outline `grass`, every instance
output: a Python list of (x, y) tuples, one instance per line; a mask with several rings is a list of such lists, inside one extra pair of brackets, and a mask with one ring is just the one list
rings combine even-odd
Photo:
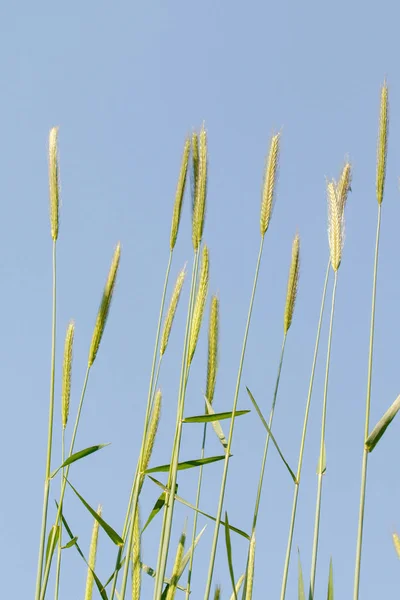
[[(57, 306), (57, 246), (59, 242), (59, 185), (58, 128), (51, 129), (49, 139), (50, 228), (53, 265), (50, 394), (42, 519), (40, 533), (35, 600), (51, 598), (50, 578), (54, 577), (54, 599), (62, 598), (62, 575), (66, 549), (74, 548), (82, 559), (82, 565), (87, 571), (86, 590), (75, 590), (89, 600), (94, 597), (110, 600), (143, 599), (143, 577), (153, 580), (153, 600), (172, 600), (176, 597), (213, 599), (225, 597), (252, 600), (258, 582), (263, 590), (263, 564), (257, 565), (257, 540), (264, 535), (256, 527), (262, 510), (262, 491), (266, 479), (270, 494), (276, 490), (269, 476), (267, 460), (271, 441), (293, 483), (292, 511), (289, 516), (286, 554), (282, 557), (281, 600), (287, 598), (287, 585), (292, 556), (310, 409), (317, 366), (329, 278), (334, 274), (325, 365), (324, 391), (321, 406), (320, 440), (313, 545), (310, 555), (311, 570), (309, 582), (305, 581), (298, 556), (298, 598), (314, 600), (318, 570), (318, 557), (324, 481), (326, 474), (326, 438), (329, 379), (338, 276), (344, 253), (344, 224), (347, 195), (351, 188), (352, 166), (347, 160), (337, 181), (327, 181), (329, 255), (320, 308), (307, 398), (305, 404), (297, 466), (295, 471), (284, 451), (285, 439), (276, 439), (273, 424), (282, 379), (291, 375), (284, 368), (285, 349), (292, 339), (287, 335), (296, 317), (295, 307), (300, 275), (300, 235), (294, 236), (283, 318), (283, 336), (274, 388), (263, 392), (263, 399), (271, 402), (269, 420), (265, 418), (249, 387), (247, 391), (255, 414), (265, 429), (264, 449), (260, 461), (259, 478), (251, 491), (255, 498), (253, 514), (243, 516), (243, 526), (250, 525), (248, 533), (231, 524), (226, 510), (229, 468), (233, 456), (235, 420), (247, 416), (248, 410), (238, 410), (239, 395), (246, 387), (242, 379), (249, 333), (254, 324), (252, 318), (267, 234), (271, 225), (277, 187), (281, 133), (272, 136), (266, 162), (261, 196), (259, 248), (239, 358), (234, 395), (229, 409), (219, 410), (214, 405), (218, 374), (220, 299), (214, 292), (209, 301), (209, 287), (212, 253), (205, 242), (208, 177), (208, 143), (205, 125), (184, 142), (172, 215), (168, 255), (152, 357), (145, 416), (141, 433), (141, 445), (134, 472), (122, 530), (120, 534), (103, 518), (100, 505), (96, 511), (75, 488), (70, 477), (76, 462), (101, 449), (104, 445), (90, 446), (76, 453), (75, 444), (91, 370), (99, 352), (110, 311), (122, 252), (120, 243), (115, 249), (95, 321), (78, 410), (71, 430), (70, 400), (73, 365), (74, 321), (68, 325), (62, 362), (61, 463), (55, 470), (52, 460), (54, 447), (55, 405)], [(358, 530), (354, 571), (354, 600), (359, 600), (368, 459), (400, 409), (398, 397), (374, 427), (370, 428), (371, 391), (381, 213), (386, 173), (388, 129), (388, 89), (386, 81), (382, 87), (377, 156), (376, 189), (378, 212), (372, 279), (373, 283), (365, 417)], [(159, 384), (164, 356), (168, 353), (170, 336), (174, 334), (175, 317), (178, 310), (186, 310), (186, 323), (181, 353), (176, 365), (179, 387), (175, 408), (176, 417), (171, 448), (164, 448), (165, 463), (156, 467), (152, 463), (153, 448), (163, 425), (161, 411), (163, 400)], [(175, 248), (179, 235), (183, 201), (191, 182), (192, 269), (188, 305), (182, 309), (181, 293), (187, 279), (186, 266), (179, 271), (169, 302), (167, 298)], [(208, 324), (208, 351), (205, 366), (204, 413), (188, 416), (185, 409), (188, 385), (205, 319), (208, 301), (210, 305)], [(66, 520), (67, 488), (77, 497), (94, 521), (88, 559)], [(208, 499), (213, 498), (215, 514), (202, 511), (203, 483), (209, 464), (221, 462), (221, 479), (218, 488), (207, 488)], [(101, 529), (115, 546), (115, 557), (106, 575), (97, 573), (96, 559)], [(203, 432), (198, 456), (182, 460), (183, 432), (201, 422)], [(153, 548), (152, 568), (144, 563), (142, 539), (150, 522), (159, 528), (158, 554)], [(197, 469), (197, 491), (194, 499), (182, 498), (176, 490), (187, 469)], [(227, 596), (216, 580), (216, 555), (220, 552), (225, 556), (231, 587)], [(163, 489), (154, 507), (141, 505), (141, 492), (146, 480)], [(177, 502), (187, 508), (187, 517), (178, 540), (174, 539)], [(208, 572), (203, 581), (196, 579), (197, 552), (208, 558)], [(246, 544), (246, 561), (235, 575), (235, 545)], [(329, 600), (334, 598), (334, 571), (331, 560), (326, 588)], [(208, 548), (199, 527), (200, 517), (212, 530), (211, 544)], [(220, 446), (219, 454), (210, 455), (207, 444), (211, 434)], [(394, 549), (400, 557), (398, 534), (393, 532)], [(55, 510), (50, 509), (50, 498), (57, 497)], [(158, 482), (158, 473), (165, 473), (166, 483)], [(70, 437), (70, 447), (66, 453), (66, 432)]]

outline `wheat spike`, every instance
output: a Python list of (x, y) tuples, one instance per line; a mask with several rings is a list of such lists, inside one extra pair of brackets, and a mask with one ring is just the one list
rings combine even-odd
[[(85, 600), (92, 600), (93, 590), (93, 585), (94, 581), (93, 572), (95, 569), (97, 550), (98, 543), (99, 523), (96, 519), (94, 521), (89, 554), (87, 579), (86, 581)], [(102, 508), (99, 504), (97, 511), (97, 514), (101, 517), (102, 512)]]
[(387, 152), (388, 130), (389, 109), (388, 94), (388, 88), (386, 80), (385, 80), (381, 90), (380, 118), (377, 151), (376, 191), (378, 204), (381, 204), (383, 200), (386, 171)]
[(400, 538), (398, 534), (396, 533), (394, 533), (392, 534), (393, 542), (397, 556), (400, 558)]
[(190, 137), (185, 140), (184, 148), (182, 156), (181, 165), (177, 186), (173, 211), (170, 238), (170, 249), (173, 250), (175, 246), (179, 228), (180, 220), (186, 182), (190, 150)]
[[(195, 190), (193, 211), (192, 224), (192, 239), (194, 251), (197, 251), (201, 242), (203, 234), (206, 207), (207, 185), (207, 134), (203, 124), (203, 126), (198, 137), (198, 161), (194, 157), (193, 165), (195, 176)], [(196, 161), (197, 163), (197, 170), (196, 167)]]
[(296, 299), (298, 286), (300, 262), (300, 239), (298, 234), (296, 234), (292, 246), (292, 255), (287, 287), (287, 291), (284, 315), (284, 334), (286, 334), (291, 325)]
[(144, 473), (148, 467), (151, 457), (154, 446), (160, 418), (162, 397), (161, 390), (157, 390), (155, 395), (154, 404), (148, 428), (146, 440), (143, 455), (141, 469), (141, 482), (140, 487), (142, 486), (144, 479)]
[(162, 356), (165, 352), (167, 347), (172, 326), (175, 315), (179, 301), (180, 296), (186, 273), (184, 267), (180, 272), (176, 281), (174, 289), (172, 294), (170, 303), (164, 323), (160, 346), (160, 355)]
[(343, 240), (344, 215), (337, 196), (336, 189), (336, 184), (333, 180), (328, 182), (327, 186), (328, 204), (328, 234), (330, 250), (331, 264), (334, 271), (336, 272), (340, 266), (342, 254)]
[(221, 600), (221, 586), (219, 585), (218, 584), (215, 588), (214, 596), (214, 600)]
[(254, 577), (255, 555), (255, 532), (253, 532), (250, 543), (249, 555), (248, 568), (247, 585), (246, 590), (246, 597), (245, 595), (246, 600), (252, 600), (253, 586)]
[(62, 378), (62, 426), (65, 430), (68, 420), (70, 403), (71, 383), (71, 376), (73, 352), (73, 346), (75, 326), (73, 321), (71, 321), (68, 326), (65, 339), (63, 363)]
[(141, 573), (142, 569), (141, 560), (141, 543), (140, 520), (139, 505), (137, 505), (135, 514), (133, 534), (133, 539), (132, 541), (133, 545), (132, 558), (132, 600), (140, 600), (141, 584)]
[(114, 290), (117, 276), (120, 259), (121, 249), (119, 242), (114, 253), (106, 284), (104, 289), (101, 303), (99, 308), (90, 346), (88, 361), (89, 367), (91, 367), (97, 355), (98, 350), (102, 337), (108, 316)]
[(264, 236), (268, 228), (272, 213), (274, 201), (278, 168), (279, 158), (280, 134), (276, 134), (272, 138), (266, 164), (263, 187), (260, 220), (260, 228), (261, 236)]
[(207, 399), (211, 404), (213, 402), (218, 364), (218, 351), (219, 329), (219, 302), (218, 297), (214, 295), (211, 300), (209, 323), (208, 342), (208, 353), (207, 372), (206, 395)]
[(352, 171), (350, 162), (346, 161), (341, 174), (339, 181), (337, 185), (336, 192), (340, 208), (343, 214), (347, 201), (348, 193), (351, 189), (351, 185)]
[(186, 524), (179, 540), (179, 541), (171, 576), (167, 594), (166, 600), (174, 600), (179, 579), (180, 575), (180, 569), (183, 556), (184, 549), (186, 538)]
[(193, 313), (192, 323), (189, 342), (188, 365), (191, 364), (198, 340), (208, 291), (209, 277), (209, 254), (207, 246), (203, 246), (203, 251), (200, 278), (195, 303)]
[(59, 176), (58, 153), (58, 127), (54, 127), (50, 130), (49, 139), (49, 184), (50, 206), (50, 215), (51, 235), (53, 240), (56, 241), (58, 237), (59, 227)]

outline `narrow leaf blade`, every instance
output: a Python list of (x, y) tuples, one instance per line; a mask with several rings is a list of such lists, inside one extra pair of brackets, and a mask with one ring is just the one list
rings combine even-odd
[[(232, 412), (220, 412), (222, 413), (217, 413), (190, 417), (184, 418), (182, 422), (185, 423), (206, 423), (215, 421), (219, 420), (223, 420), (232, 418)], [(241, 410), (234, 413), (235, 418), (249, 413), (249, 410)]]
[(374, 428), (368, 437), (365, 443), (365, 446), (368, 452), (372, 452), (379, 441), (394, 418), (400, 409), (400, 395), (399, 395)]
[(237, 600), (237, 597), (235, 585), (235, 580), (233, 567), (232, 554), (231, 538), (230, 537), (229, 524), (228, 515), (225, 510), (225, 540), (227, 555), (229, 571), (234, 596), (235, 600)]
[[(205, 458), (195, 459), (178, 463), (177, 470), (185, 470), (220, 461), (225, 459), (225, 456), (214, 456)], [(169, 472), (170, 468), (170, 464), (150, 468), (145, 471), (146, 474), (160, 472)]]
[(73, 454), (62, 463), (50, 476), (50, 478), (54, 478), (54, 477), (62, 468), (67, 466), (89, 455), (94, 453), (111, 444), (107, 443), (105, 444), (100, 444), (89, 447), (77, 452)]

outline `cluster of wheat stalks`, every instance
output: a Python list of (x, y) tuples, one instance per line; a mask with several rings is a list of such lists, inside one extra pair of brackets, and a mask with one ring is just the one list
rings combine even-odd
[[(141, 597), (141, 578), (146, 575), (154, 579), (154, 600), (172, 600), (177, 593), (186, 598), (193, 592), (197, 598), (204, 592), (204, 600), (222, 598), (219, 585), (212, 590), (215, 559), (219, 534), (223, 535), (232, 588), (231, 599), (251, 600), (253, 593), (257, 524), (269, 442), (273, 443), (293, 481), (293, 504), (282, 579), (281, 600), (285, 598), (309, 414), (328, 280), (332, 269), (334, 280), (332, 295), (322, 411), (314, 534), (308, 598), (313, 600), (317, 563), (323, 477), (325, 473), (325, 437), (331, 345), (338, 274), (343, 252), (345, 206), (351, 183), (351, 164), (346, 161), (338, 179), (327, 182), (329, 256), (322, 299), (298, 459), (297, 470), (292, 470), (273, 435), (272, 428), (287, 337), (293, 318), (299, 278), (300, 240), (298, 233), (294, 236), (284, 312), (282, 349), (269, 418), (265, 419), (251, 391), (247, 388), (248, 395), (265, 429), (265, 441), (250, 533), (246, 533), (230, 524), (227, 513), (223, 513), (224, 499), (232, 448), (235, 419), (249, 412), (237, 409), (243, 367), (265, 236), (270, 225), (275, 195), (280, 145), (280, 133), (272, 137), (264, 174), (260, 218), (260, 244), (241, 351), (235, 391), (231, 411), (218, 413), (213, 408), (218, 362), (219, 298), (215, 295), (211, 297), (208, 330), (208, 355), (203, 415), (184, 417), (187, 386), (206, 307), (209, 283), (209, 251), (203, 240), (207, 191), (207, 135), (203, 125), (200, 131), (189, 136), (185, 141), (172, 218), (169, 253), (154, 348), (141, 446), (122, 531), (119, 535), (102, 517), (101, 506), (94, 510), (72, 485), (69, 475), (72, 464), (101, 449), (103, 445), (92, 446), (76, 452), (75, 442), (89, 377), (99, 349), (109, 312), (118, 271), (121, 251), (119, 243), (115, 250), (95, 323), (80, 400), (67, 453), (65, 447), (65, 435), (69, 422), (74, 323), (70, 322), (67, 328), (63, 361), (61, 426), (62, 430), (61, 463), (57, 469), (51, 469), (53, 444), (56, 320), (56, 254), (59, 226), (58, 128), (51, 129), (49, 140), (49, 173), (51, 234), (53, 242), (53, 313), (49, 421), (43, 509), (35, 600), (42, 600), (50, 594), (48, 584), (52, 567), (54, 575), (54, 599), (59, 599), (62, 561), (66, 550), (79, 552), (88, 569), (85, 600), (91, 600), (94, 591), (106, 600), (125, 600), (127, 595), (136, 600)], [(166, 352), (186, 273), (184, 268), (178, 276), (167, 308), (166, 298), (174, 250), (177, 239), (188, 172), (191, 178), (193, 266), (180, 371), (175, 430), (169, 464), (151, 467), (151, 457), (159, 424), (162, 395), (158, 385), (162, 361)], [(369, 424), (376, 288), (382, 200), (384, 193), (388, 130), (388, 89), (386, 83), (382, 86), (377, 157), (376, 191), (378, 210), (373, 286), (363, 459), (354, 585), (354, 600), (358, 600), (368, 457), (400, 408), (400, 395), (372, 430)], [(64, 515), (64, 500), (67, 487), (77, 496), (95, 520), (88, 557), (82, 550)], [(203, 590), (191, 590), (196, 547), (204, 530), (198, 532), (197, 521), (199, 514), (212, 522), (214, 527), (207, 578)], [(203, 467), (218, 460), (224, 462), (215, 515), (209, 515), (200, 510)], [(191, 532), (184, 528), (177, 547), (171, 575), (166, 577), (175, 501), (185, 504), (193, 520)], [(141, 537), (146, 526), (158, 515), (161, 522), (158, 554), (152, 568), (143, 564), (141, 558)], [(99, 578), (95, 571), (97, 544), (100, 527), (116, 546), (115, 557), (108, 579)], [(182, 431), (192, 423), (204, 423), (203, 441), (197, 458), (190, 461), (180, 462)], [(146, 478), (159, 486), (162, 492), (153, 510), (140, 511), (150, 515), (143, 527), (139, 516), (140, 494)], [(175, 494), (180, 471), (195, 467), (198, 472), (197, 494), (191, 503)], [(240, 577), (236, 579), (233, 568), (231, 535), (240, 535), (248, 541), (248, 556)], [(206, 434), (209, 423), (222, 446), (220, 456), (206, 456)], [(50, 522), (48, 512), (50, 489), (58, 476), (61, 484), (55, 517)], [(298, 600), (306, 599), (302, 570), (299, 560), (298, 583)], [(332, 600), (334, 592), (332, 563), (327, 588), (327, 597)], [(166, 482), (162, 483), (152, 475), (165, 472)], [(400, 539), (394, 534), (395, 547), (400, 557)], [(224, 432), (223, 421), (230, 423), (227, 437)]]

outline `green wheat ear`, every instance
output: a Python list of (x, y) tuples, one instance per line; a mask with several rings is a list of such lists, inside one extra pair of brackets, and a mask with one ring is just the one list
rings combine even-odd
[(296, 234), (292, 246), (292, 256), (288, 280), (287, 291), (284, 315), (284, 334), (286, 334), (291, 325), (296, 299), (297, 295), (300, 264), (300, 239), (298, 234)]
[[(208, 159), (207, 154), (207, 134), (203, 124), (203, 126), (198, 137), (192, 137), (193, 168), (195, 185), (194, 192), (194, 198), (192, 222), (192, 241), (194, 250), (198, 251), (203, 235), (206, 205), (207, 187), (207, 163)], [(197, 158), (194, 154), (198, 153)]]
[(141, 573), (142, 569), (141, 558), (141, 543), (140, 522), (139, 505), (137, 505), (134, 522), (133, 537), (132, 566), (132, 600), (140, 600), (141, 584)]
[(272, 137), (269, 152), (267, 159), (264, 177), (260, 219), (260, 228), (261, 236), (264, 236), (268, 228), (272, 213), (276, 188), (277, 175), (279, 162), (280, 138), (280, 134), (278, 133)]
[(161, 356), (165, 353), (168, 343), (173, 322), (176, 312), (184, 281), (186, 273), (184, 268), (180, 272), (177, 278), (168, 309), (164, 323), (160, 346), (160, 354)]
[(209, 277), (209, 252), (207, 246), (203, 246), (203, 252), (199, 283), (194, 307), (192, 324), (189, 341), (188, 364), (190, 366), (194, 355), (198, 340), (208, 291)]
[[(86, 583), (85, 600), (92, 600), (93, 592), (93, 585), (94, 581), (93, 572), (95, 569), (98, 541), (99, 526), (99, 522), (95, 519), (94, 521), (91, 540), (89, 555), (88, 566), (88, 570)], [(102, 508), (99, 504), (97, 511), (97, 514), (101, 517), (102, 512)]]
[(213, 403), (218, 365), (218, 352), (219, 330), (219, 301), (218, 297), (214, 295), (211, 300), (209, 323), (208, 342), (208, 353), (207, 372), (206, 395), (207, 400), (211, 403)]
[(381, 90), (380, 118), (377, 151), (376, 191), (378, 204), (381, 204), (383, 200), (386, 171), (387, 153), (388, 131), (389, 110), (388, 93), (388, 88), (386, 80), (385, 80)]
[(50, 207), (50, 214), (51, 236), (54, 241), (58, 239), (59, 225), (59, 176), (58, 153), (58, 127), (54, 127), (50, 130), (49, 139), (49, 185)]
[(186, 183), (188, 166), (190, 151), (190, 137), (185, 140), (184, 148), (182, 156), (181, 165), (177, 186), (173, 210), (173, 214), (171, 226), (170, 241), (170, 249), (173, 250), (175, 246), (179, 228), (182, 207)]
[(62, 376), (62, 426), (65, 430), (68, 420), (70, 403), (71, 383), (72, 360), (73, 354), (73, 346), (75, 326), (73, 321), (71, 321), (68, 326), (65, 339), (64, 352)]

